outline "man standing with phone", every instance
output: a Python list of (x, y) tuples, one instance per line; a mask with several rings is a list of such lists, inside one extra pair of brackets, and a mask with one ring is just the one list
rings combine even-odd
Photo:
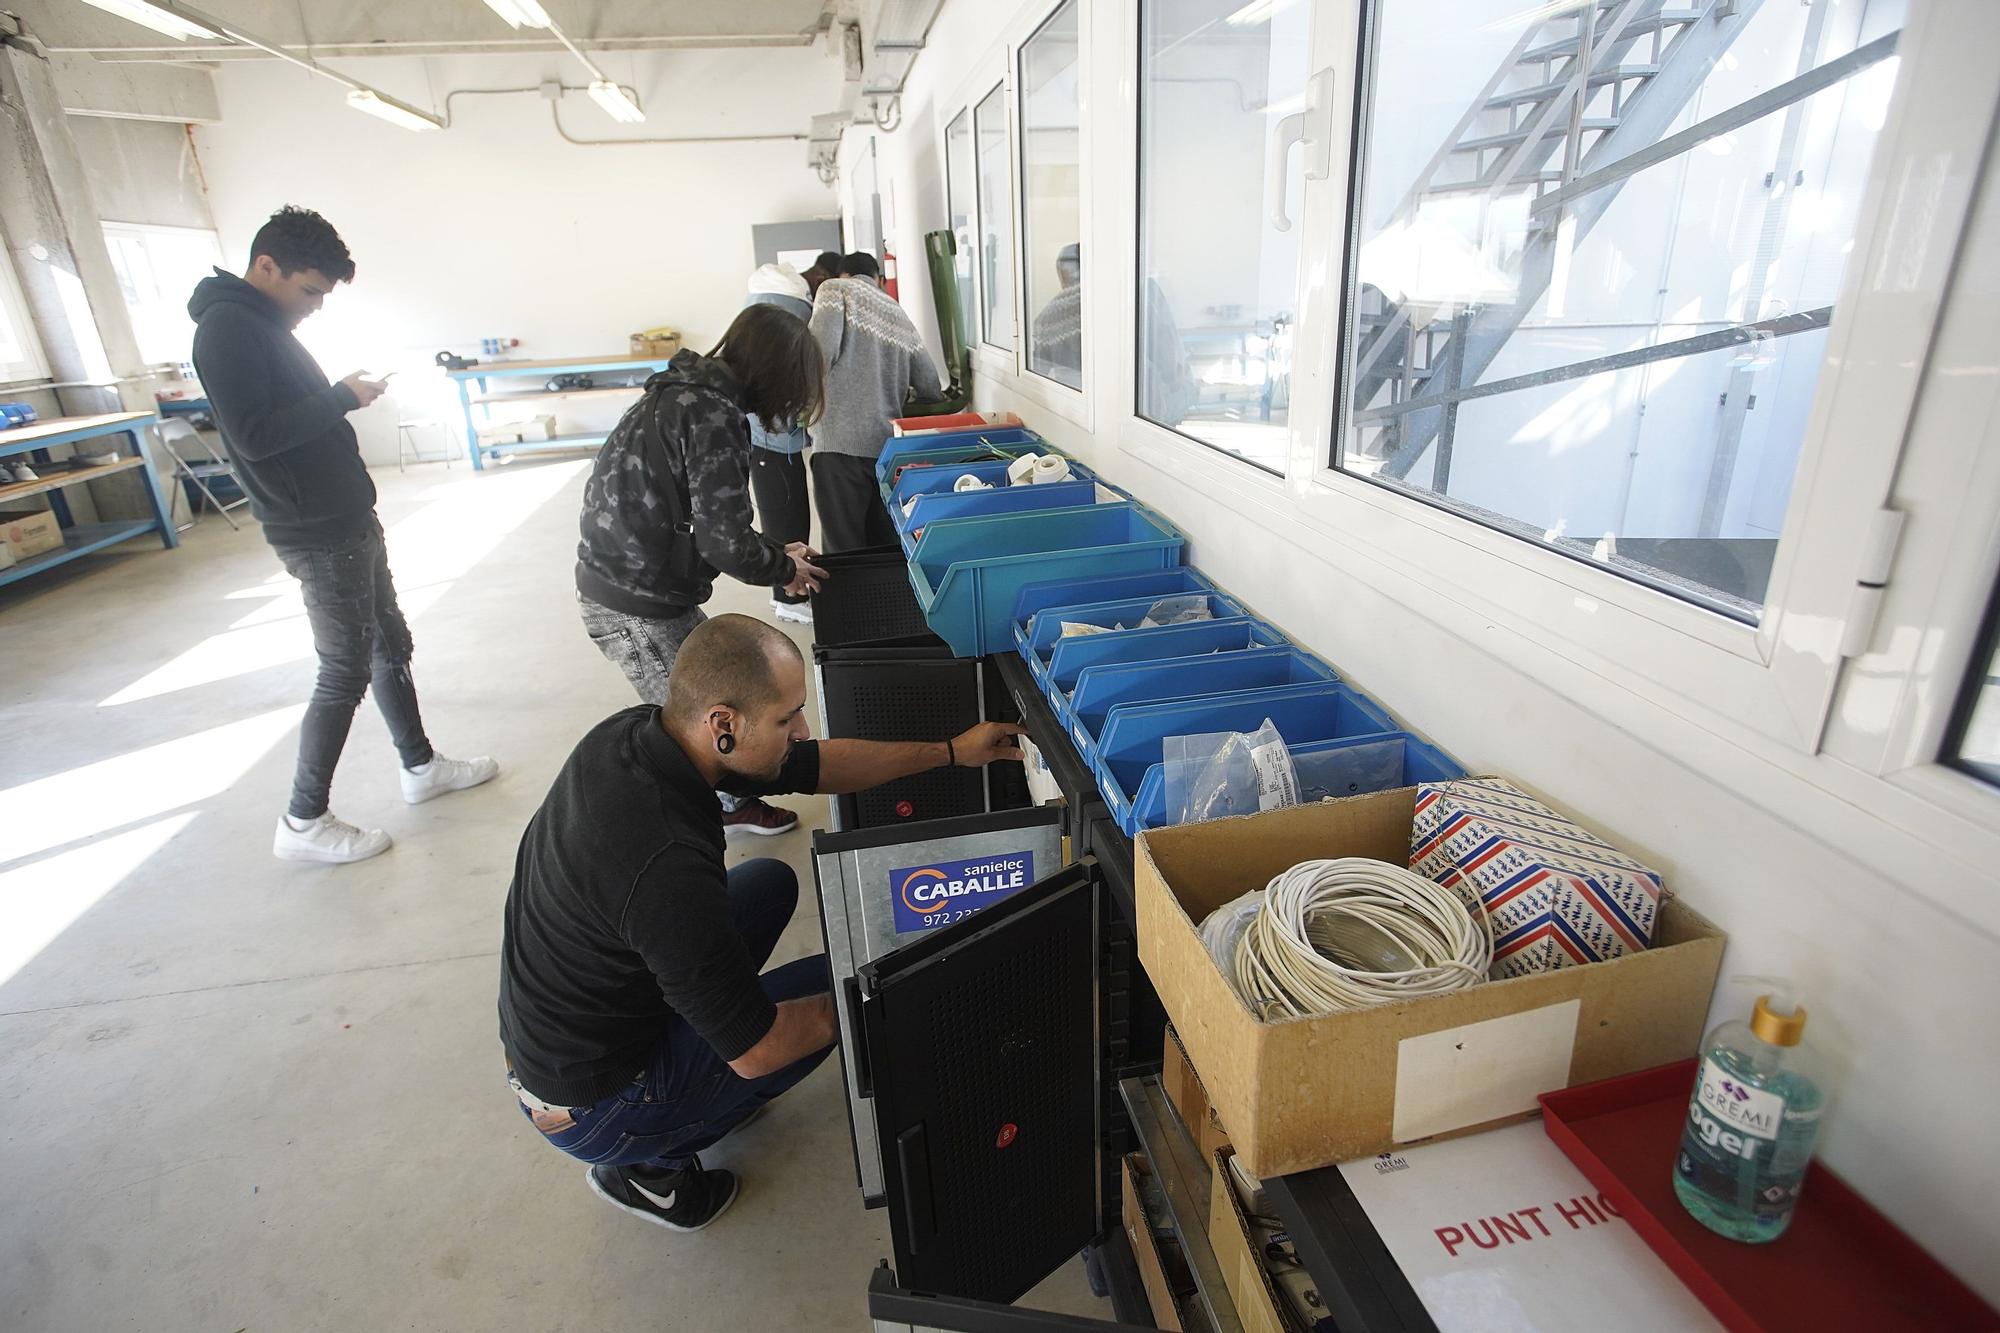
[(219, 270), (198, 284), (187, 308), (197, 325), (192, 358), (251, 509), (287, 570), (299, 580), (318, 658), (318, 679), (305, 713), (290, 805), (275, 829), (273, 852), (282, 859), (341, 864), (367, 859), (390, 848), (389, 834), (347, 824), (328, 810), (331, 779), (359, 703), (370, 685), (400, 755), (400, 789), (410, 805), (486, 782), (499, 772), (493, 759), (452, 760), (434, 752), (422, 725), (410, 667), (413, 645), (392, 584), (373, 486), (346, 415), (377, 400), (385, 384), (358, 371), (333, 384), (293, 333), (339, 283), (351, 281), (356, 267), (336, 230), (316, 212), (286, 205), (253, 238), (249, 267), (242, 278)]

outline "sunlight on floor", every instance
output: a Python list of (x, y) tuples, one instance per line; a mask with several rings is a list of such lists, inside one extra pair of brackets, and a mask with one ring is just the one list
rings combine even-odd
[[(387, 530), (391, 567), (404, 615), (412, 622), (590, 462), (581, 459), (469, 482), (445, 483), (436, 498)], [(100, 707), (124, 705), (310, 658), (313, 647), (297, 584), (281, 574), (267, 583), (228, 594), (226, 600), (265, 598), (265, 604), (102, 701)]]
[[(297, 724), (305, 705), (297, 704), (123, 754), (0, 791), (0, 866), (217, 796), (233, 784)], [(0, 896), (0, 917), (13, 911), (7, 899)], [(11, 923), (0, 919), (0, 935), (11, 935)]]
[(48, 857), (0, 874), (0, 985), (8, 981), (52, 941), (194, 820), (199, 811), (190, 810)]

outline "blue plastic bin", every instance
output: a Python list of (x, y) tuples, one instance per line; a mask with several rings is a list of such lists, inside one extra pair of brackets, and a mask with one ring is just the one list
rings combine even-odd
[[(1016, 645), (1037, 681), (1045, 683), (1054, 651), (1063, 640), (1061, 628), (1064, 623), (1082, 623), (1104, 627), (1118, 633), (1133, 632), (1153, 606), (1164, 597), (1205, 594), (1212, 619), (1248, 616), (1247, 610), (1233, 596), (1207, 589), (1196, 589), (1191, 593), (1171, 592), (1098, 601), (1044, 606), (1015, 627)], [(1085, 638), (1105, 638), (1105, 634), (1080, 637)]]
[(1171, 567), (1181, 561), (1186, 539), (1166, 520), (1134, 501), (989, 517), (951, 519), (929, 524), (911, 554), (910, 578), (933, 632), (944, 638), (958, 656), (983, 656), (1010, 642), (1011, 613), (1023, 584), (1092, 572), (1115, 574)]
[[(1308, 803), (1431, 782), (1450, 781), (1467, 775), (1453, 758), (1407, 733), (1394, 733), (1287, 746), (1299, 773), (1301, 801)], [(1133, 832), (1167, 825), (1165, 784), (1166, 764), (1151, 765), (1134, 799)]]
[(891, 506), (891, 519), (902, 535), (906, 555), (915, 547), (911, 535), (940, 520), (1073, 507), (1099, 503), (1098, 483), (1092, 480), (1038, 485), (1014, 486), (961, 493), (948, 491), (918, 496), (906, 516), (900, 506)]
[(1019, 594), (1013, 614), (1016, 649), (1033, 662), (1027, 647), (1027, 623), (1037, 611), (1051, 607), (1079, 606), (1142, 597), (1156, 598), (1180, 593), (1217, 590), (1215, 583), (1194, 566), (1182, 566), (1136, 574), (1047, 581), (1025, 585)]
[(876, 462), (878, 483), (886, 499), (891, 492), (898, 471), (921, 465), (934, 467), (966, 462), (990, 461), (996, 453), (1010, 460), (1024, 453), (1060, 453), (1034, 432), (1020, 427), (1000, 430), (938, 436), (893, 438), (886, 443)]
[(1096, 739), (1111, 709), (1122, 705), (1222, 695), (1338, 679), (1331, 667), (1319, 658), (1295, 646), (1285, 645), (1154, 661), (1105, 664), (1083, 669), (1068, 695), (1072, 736), (1078, 740), (1087, 762), (1094, 762)]
[[(1229, 614), (1227, 605), (1218, 605), (1219, 617), (1211, 620), (1058, 639), (1033, 659), (1031, 673), (1060, 720), (1068, 725), (1071, 694), (1083, 670), (1097, 666), (1233, 653), (1262, 647), (1289, 646), (1289, 642), (1275, 627), (1251, 617)], [(1047, 623), (1060, 627), (1060, 609), (1053, 609), (1059, 614)], [(1216, 603), (1230, 601), (1217, 595)]]
[[(1005, 488), (1008, 484), (1005, 479), (1010, 460), (993, 460), (984, 462), (907, 469), (899, 475), (893, 485), (890, 500), (892, 511), (900, 512), (901, 506), (918, 495), (951, 492), (958, 478), (970, 474), (997, 488)], [(1089, 467), (1070, 459), (1072, 480), (1097, 480), (1096, 474)]]
[(1139, 833), (1134, 803), (1149, 770), (1162, 762), (1165, 737), (1226, 731), (1254, 732), (1268, 717), (1289, 745), (1395, 732), (1399, 729), (1380, 706), (1346, 686), (1335, 682), (1317, 682), (1187, 700), (1123, 705), (1111, 710), (1098, 737), (1097, 774), (1101, 792), (1114, 821), (1132, 837)]

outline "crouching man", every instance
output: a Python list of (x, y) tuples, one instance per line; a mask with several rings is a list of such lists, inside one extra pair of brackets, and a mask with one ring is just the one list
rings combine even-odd
[(533, 1125), (553, 1146), (587, 1163), (590, 1189), (631, 1215), (680, 1231), (703, 1228), (734, 1202), (739, 1182), (731, 1170), (704, 1169), (698, 1156), (816, 1069), (835, 1041), (835, 1015), (824, 954), (763, 970), (798, 903), (798, 879), (788, 864), (764, 858), (725, 868), (725, 834), (716, 790), (745, 795), (854, 792), (948, 763), (971, 767), (1020, 756), (1016, 726), (986, 722), (945, 743), (890, 743), (809, 739), (804, 663), (790, 639), (766, 623), (739, 615), (721, 615), (691, 631), (673, 666), (664, 707), (630, 707), (593, 728), (569, 756), (521, 841), (506, 909), (498, 1015), (512, 1088)]

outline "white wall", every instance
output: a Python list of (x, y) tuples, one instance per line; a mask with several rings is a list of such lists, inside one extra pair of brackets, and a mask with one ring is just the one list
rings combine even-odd
[[(678, 327), (689, 347), (708, 348), (740, 308), (753, 260), (752, 225), (831, 216), (835, 202), (808, 167), (802, 140), (583, 147), (560, 140), (547, 104), (534, 94), (456, 98), (448, 130), (415, 134), (347, 109), (340, 86), (277, 62), (240, 62), (217, 71), (223, 123), (194, 132), (225, 254), (236, 264), (264, 218), (286, 202), (316, 208), (338, 227), (357, 261), (357, 274), (300, 333), (334, 378), (356, 369), (401, 369), (389, 400), (354, 416), (370, 462), (394, 462), (396, 417), (438, 408), (439, 377), (423, 370), (441, 348), (476, 356), (483, 337), (517, 337), (523, 359), (624, 353), (630, 332), (662, 324)], [(636, 88), (649, 119), (627, 131), (579, 93), (563, 99), (562, 123), (574, 137), (798, 134), (839, 95), (840, 66), (818, 48), (677, 52), (616, 55), (608, 72)], [(574, 59), (550, 55), (336, 61), (344, 70), (418, 106), (443, 108), (448, 89), (533, 86), (545, 78), (586, 81)], [(615, 407), (587, 416), (574, 403), (559, 410), (561, 430), (593, 428)]]
[[(1100, 375), (1089, 396), (1096, 430), (1084, 429), (993, 374), (974, 377), (978, 406), (1016, 409), (1034, 426), (1184, 529), (1193, 560), (1474, 771), (1510, 774), (1662, 870), (1676, 893), (1731, 934), (1712, 1019), (1740, 1017), (1753, 993), (1727, 976), (1768, 972), (1797, 978), (1813, 1011), (1811, 1037), (1833, 1060), (1835, 1101), (1823, 1137), (1823, 1158), (1991, 1300), (1999, 1300), (2000, 1154), (1993, 1151), (1990, 1107), (2000, 1103), (2000, 1070), (1989, 1015), (1999, 997), (2000, 939), (1939, 906), (1929, 884), (1947, 876), (2000, 894), (1994, 867), (1967, 865), (1833, 794), (1829, 758), (1785, 757), (1724, 721), (1694, 728), (1661, 699), (1599, 676), (1526, 626), (1510, 624), (1387, 552), (1302, 525), (1281, 496), (1236, 483), (1246, 468), (1191, 450), (1121, 446), (1131, 386), (1105, 382), (1128, 330), (1101, 312), (1121, 309), (1117, 265), (1134, 223), (1105, 204), (1121, 196), (1111, 173), (1130, 170), (1117, 93), (1102, 76), (1091, 86), (1097, 203), (1089, 239), (1101, 258), (1086, 273), (1100, 317), (1090, 331)], [(898, 181), (898, 252), (914, 251), (922, 233), (946, 225), (940, 158), (943, 122), (998, 73), (995, 42), (1030, 10), (948, 0), (905, 93), (906, 128), (881, 140), (883, 175)], [(2000, 175), (1988, 170), (1985, 206), (1966, 245), (2000, 247)], [(1085, 6), (1095, 39), (1115, 43), (1129, 5)], [(924, 320), (930, 296), (912, 282), (904, 301)], [(1946, 321), (1992, 318), (1962, 301)]]
[(214, 224), (185, 126), (175, 123), (70, 115), (67, 121), (101, 218), (105, 221), (210, 229)]

